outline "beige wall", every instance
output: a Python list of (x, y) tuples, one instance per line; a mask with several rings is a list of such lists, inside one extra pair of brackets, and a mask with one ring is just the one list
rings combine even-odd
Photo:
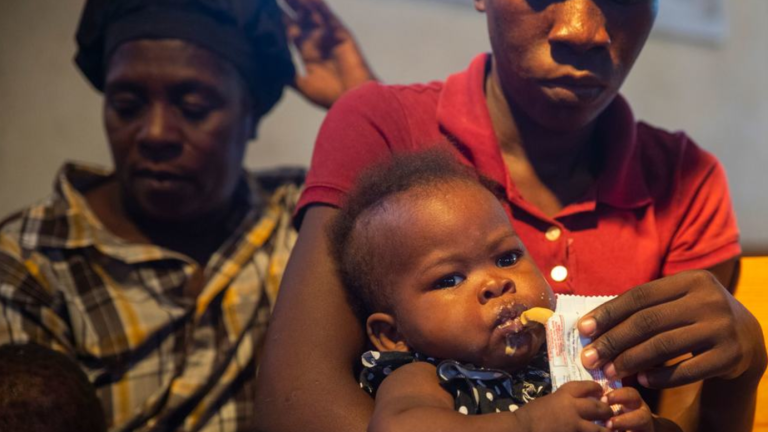
[[(720, 48), (658, 37), (653, 37), (624, 88), (639, 118), (669, 129), (682, 129), (723, 161), (728, 173), (746, 249), (768, 251), (768, 58), (768, 0), (727, 0), (730, 35)], [(81, 2), (73, 0), (1, 0), (0, 5), (0, 147), (0, 215), (15, 210), (47, 194), (55, 171), (64, 160), (73, 159), (109, 164), (101, 126), (99, 98), (72, 67), (73, 37)], [(473, 12), (471, 5), (442, 5), (437, 2), (409, 0), (328, 0), (357, 34), (378, 74), (388, 82), (407, 82), (437, 79), (464, 68), (473, 55), (488, 48), (483, 16)], [(258, 142), (252, 142), (246, 165), (256, 168), (278, 164), (308, 164), (313, 140), (324, 114), (291, 92), (264, 122)]]

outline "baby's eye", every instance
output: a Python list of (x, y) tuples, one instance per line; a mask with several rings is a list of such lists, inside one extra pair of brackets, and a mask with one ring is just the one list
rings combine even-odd
[(437, 289), (441, 289), (454, 287), (458, 285), (463, 282), (466, 278), (460, 275), (455, 274), (443, 277), (434, 282), (433, 288)]
[(519, 251), (512, 251), (502, 255), (502, 256), (498, 258), (496, 263), (498, 267), (504, 268), (505, 267), (509, 267), (515, 265), (520, 259), (523, 254)]

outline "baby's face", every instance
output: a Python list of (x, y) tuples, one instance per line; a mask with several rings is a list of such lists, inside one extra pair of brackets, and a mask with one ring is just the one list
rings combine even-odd
[[(453, 182), (429, 193), (422, 189), (413, 190), (392, 198), (376, 218), (378, 226), (373, 243), (386, 246), (390, 258), (384, 261), (389, 270), (384, 282), (389, 285), (397, 329), (410, 350), (439, 358), (456, 360), (490, 368), (513, 370), (525, 365), (538, 351), (544, 341), (544, 332), (541, 326), (522, 329), (517, 319), (522, 311), (534, 307), (554, 308), (554, 295), (514, 231), (502, 206), (490, 192), (478, 185)], [(514, 348), (514, 354), (509, 354), (508, 343)]]

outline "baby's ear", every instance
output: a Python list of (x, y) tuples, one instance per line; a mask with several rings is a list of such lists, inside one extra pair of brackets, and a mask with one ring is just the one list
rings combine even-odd
[(403, 337), (398, 330), (396, 321), (394, 317), (385, 313), (374, 313), (367, 318), (367, 332), (370, 340), (377, 350), (384, 352), (389, 351), (409, 352), (410, 350)]

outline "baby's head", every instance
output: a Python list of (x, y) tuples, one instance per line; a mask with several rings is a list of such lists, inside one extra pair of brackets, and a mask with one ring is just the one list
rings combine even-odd
[(0, 431), (52, 432), (101, 432), (107, 430), (102, 408), (93, 388), (85, 374), (75, 363), (63, 354), (37, 345), (8, 345), (0, 346)]
[(496, 195), (471, 169), (458, 163), (448, 154), (438, 149), (396, 157), (390, 163), (373, 168), (362, 176), (332, 225), (329, 233), (339, 271), (354, 308), (365, 323), (370, 340), (380, 351), (412, 351), (439, 358), (456, 360), (490, 368), (513, 370), (525, 365), (539, 350), (545, 338), (542, 326), (522, 327), (518, 318), (522, 311), (534, 307), (554, 308), (554, 295), (511, 226), (508, 216)]

